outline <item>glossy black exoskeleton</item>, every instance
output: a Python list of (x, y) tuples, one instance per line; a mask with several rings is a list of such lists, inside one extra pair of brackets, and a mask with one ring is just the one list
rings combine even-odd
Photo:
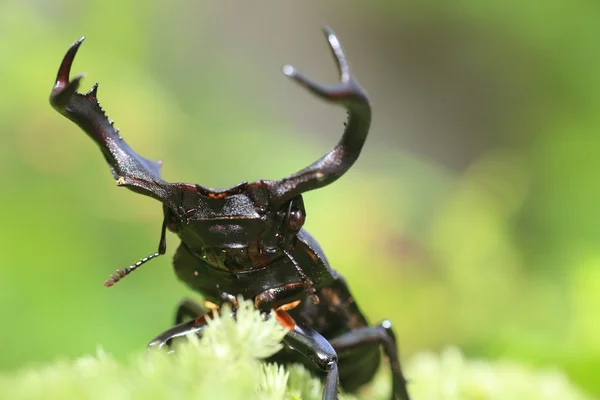
[[(393, 378), (392, 399), (409, 399), (397, 352), (396, 340), (389, 321), (370, 327), (341, 276), (331, 268), (317, 242), (302, 228), (306, 215), (301, 193), (333, 183), (350, 168), (359, 156), (370, 126), (371, 109), (368, 97), (351, 73), (338, 39), (332, 31), (325, 29), (325, 34), (339, 69), (340, 81), (332, 86), (321, 86), (287, 65), (282, 71), (319, 98), (346, 107), (348, 118), (342, 138), (330, 152), (301, 171), (279, 180), (262, 180), (250, 183), (245, 182), (228, 189), (214, 189), (195, 184), (165, 182), (160, 176), (161, 163), (147, 160), (133, 151), (105, 115), (97, 100), (97, 83), (86, 95), (77, 92), (82, 76), (68, 78), (75, 55), (84, 38), (74, 43), (62, 60), (50, 98), (53, 107), (84, 130), (99, 146), (118, 184), (162, 202), (164, 215), (158, 252), (142, 259), (127, 269), (117, 271), (104, 285), (111, 286), (149, 260), (166, 252), (165, 234), (167, 229), (177, 234), (182, 241), (174, 256), (174, 266), (177, 277), (206, 298), (205, 307), (217, 309), (224, 303), (231, 303), (235, 309), (237, 296), (253, 300), (256, 307), (265, 313), (275, 309), (275, 317), (290, 330), (284, 339), (284, 349), (273, 358), (281, 363), (300, 362), (315, 371), (322, 371), (325, 377), (323, 400), (337, 399), (338, 385), (350, 393), (372, 379), (380, 363), (380, 346), (389, 360)], [(183, 301), (177, 311), (176, 325), (151, 341), (149, 347), (163, 347), (173, 339), (191, 333), (201, 334), (206, 324), (206, 308), (190, 301)]]

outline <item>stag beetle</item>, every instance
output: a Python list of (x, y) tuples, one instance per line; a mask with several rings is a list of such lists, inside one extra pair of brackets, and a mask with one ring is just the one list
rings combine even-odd
[(271, 310), (279, 322), (290, 330), (284, 338), (284, 348), (272, 358), (281, 363), (299, 362), (324, 376), (323, 400), (336, 400), (339, 386), (351, 393), (372, 379), (380, 363), (380, 345), (389, 360), (393, 379), (391, 399), (409, 400), (409, 396), (399, 360), (395, 336), (390, 323), (386, 321), (377, 326), (369, 326), (340, 274), (331, 268), (319, 244), (302, 227), (307, 218), (301, 193), (328, 185), (343, 175), (358, 158), (368, 133), (371, 120), (371, 107), (368, 97), (351, 72), (337, 37), (326, 27), (324, 33), (339, 69), (340, 81), (330, 87), (317, 84), (288, 65), (283, 68), (283, 73), (321, 99), (344, 107), (349, 113), (342, 138), (332, 150), (309, 166), (296, 173), (279, 180), (260, 180), (252, 183), (244, 182), (227, 189), (214, 189), (197, 184), (165, 182), (160, 176), (161, 162), (151, 161), (137, 154), (123, 139), (97, 101), (97, 83), (85, 94), (77, 92), (82, 75), (69, 80), (71, 66), (84, 37), (74, 43), (63, 58), (50, 97), (50, 103), (57, 111), (75, 123), (95, 141), (109, 165), (117, 184), (162, 202), (164, 217), (157, 251), (125, 269), (120, 269), (105, 282), (106, 287), (113, 285), (149, 260), (166, 252), (166, 229), (180, 236), (181, 243), (174, 255), (173, 264), (178, 278), (205, 298), (204, 307), (187, 299), (181, 303), (176, 314), (176, 325), (149, 342), (149, 348), (168, 346), (173, 339), (190, 333), (201, 335), (209, 312), (217, 312), (224, 303), (232, 304), (234, 314), (238, 296), (253, 300), (256, 308), (268, 315)]

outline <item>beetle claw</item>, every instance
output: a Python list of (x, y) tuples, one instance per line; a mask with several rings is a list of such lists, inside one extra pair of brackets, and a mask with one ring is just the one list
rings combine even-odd
[(70, 73), (74, 58), (80, 46), (85, 38), (85, 35), (79, 39), (69, 48), (62, 61), (58, 71), (54, 87), (50, 96), (50, 101), (55, 108), (58, 106), (65, 106), (64, 101), (60, 101), (68, 98), (67, 94), (72, 96), (76, 91), (83, 76), (83, 74), (79, 74), (70, 82)]
[(341, 82), (348, 82), (351, 78), (349, 66), (344, 54), (340, 43), (337, 37), (331, 28), (327, 27), (323, 27), (323, 32), (330, 45), (330, 50), (331, 50), (338, 67)]
[(328, 42), (333, 56), (336, 62), (338, 69), (340, 78), (338, 83), (333, 85), (322, 85), (316, 82), (299, 72), (291, 65), (287, 65), (283, 67), (283, 73), (294, 80), (315, 95), (326, 100), (339, 103), (351, 101), (357, 103), (361, 103), (368, 101), (365, 93), (351, 74), (349, 65), (344, 54), (340, 43), (334, 32), (326, 26), (323, 31)]
[(50, 95), (50, 103), (58, 112), (77, 124), (99, 146), (106, 160), (115, 179), (124, 178), (121, 186), (125, 186), (134, 191), (155, 198), (171, 207), (172, 203), (167, 188), (171, 185), (160, 178), (160, 163), (145, 158), (136, 153), (123, 139), (111, 120), (108, 119), (97, 98), (97, 83), (85, 95), (77, 91), (84, 75), (80, 74), (70, 79), (71, 68), (76, 54), (85, 37), (81, 37), (67, 51), (60, 64), (54, 85)]
[(51, 94), (50, 101), (54, 108), (60, 111), (64, 109), (67, 105), (72, 97), (76, 94), (79, 87), (81, 79), (84, 77), (84, 74), (79, 74), (66, 84), (58, 81), (53, 90)]
[(98, 83), (95, 83), (93, 87), (84, 95), (89, 98), (97, 99), (97, 95)]

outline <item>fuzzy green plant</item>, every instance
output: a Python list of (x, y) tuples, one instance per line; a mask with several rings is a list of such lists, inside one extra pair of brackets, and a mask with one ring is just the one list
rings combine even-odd
[[(126, 363), (119, 362), (100, 349), (95, 356), (88, 356), (72, 361), (59, 361), (44, 367), (28, 368), (18, 372), (0, 376), (0, 399), (59, 399), (63, 400), (138, 399), (251, 399), (280, 400), (321, 399), (321, 383), (302, 366), (294, 365), (286, 368), (260, 361), (281, 349), (281, 341), (286, 332), (273, 318), (265, 320), (253, 307), (251, 302), (241, 302), (235, 321), (225, 309), (224, 316), (210, 320), (202, 338), (190, 337), (189, 341), (178, 344), (174, 356), (161, 351), (155, 351), (133, 357)], [(537, 372), (523, 366), (502, 362), (494, 363), (466, 361), (458, 350), (450, 349), (440, 355), (424, 354), (415, 357), (405, 366), (411, 381), (410, 390), (415, 400), (439, 399), (448, 400), (493, 400), (497, 399), (532, 400), (579, 400), (589, 399), (570, 384), (563, 374), (555, 371)], [(376, 379), (356, 396), (341, 394), (339, 399), (389, 399), (390, 381), (386, 368), (382, 368)]]

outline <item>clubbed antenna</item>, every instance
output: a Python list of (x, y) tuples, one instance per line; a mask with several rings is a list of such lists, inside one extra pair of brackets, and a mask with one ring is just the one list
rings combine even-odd
[(104, 282), (104, 287), (110, 287), (118, 282), (144, 264), (157, 256), (161, 255), (158, 251), (141, 259), (134, 264), (124, 269), (117, 269), (116, 274), (112, 274), (109, 279)]

